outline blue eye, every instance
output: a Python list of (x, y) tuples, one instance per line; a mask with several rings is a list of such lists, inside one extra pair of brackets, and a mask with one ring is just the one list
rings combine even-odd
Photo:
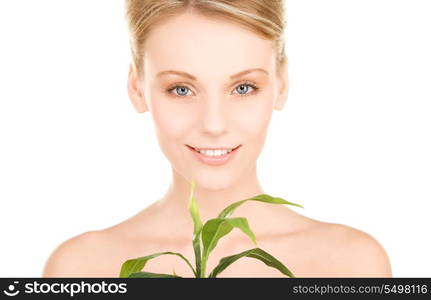
[[(241, 84), (234, 90), (238, 91), (240, 96), (245, 96), (251, 94), (257, 90), (258, 90), (257, 86), (253, 84), (249, 83), (243, 83)], [(254, 89), (254, 91), (249, 93), (246, 91), (250, 89), (250, 87)]]
[(174, 90), (177, 91), (178, 94), (175, 95), (179, 96), (186, 96), (187, 94), (187, 90), (190, 90), (187, 87), (183, 86), (175, 86), (175, 87), (169, 90), (170, 91)]
[[(250, 82), (244, 82), (237, 86), (235, 89), (241, 97), (242, 96), (247, 96), (255, 93), (259, 88), (254, 84)], [(176, 85), (166, 90), (167, 92), (171, 93), (175, 91), (174, 95), (180, 97), (187, 96), (187, 92), (191, 90), (187, 86)], [(246, 92), (250, 90), (251, 87), (254, 90), (251, 92)]]

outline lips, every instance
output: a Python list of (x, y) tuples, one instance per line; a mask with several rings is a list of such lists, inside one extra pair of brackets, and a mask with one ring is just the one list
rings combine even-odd
[(235, 147), (194, 147), (186, 144), (186, 146), (190, 148), (195, 151), (200, 152), (196, 149), (214, 150), (218, 150), (216, 149), (223, 150), (227, 150), (232, 149), (232, 152), (241, 146), (241, 144)]
[[(238, 149), (241, 145), (238, 146), (234, 148), (215, 148), (218, 149), (231, 149), (233, 150), (223, 155), (217, 156), (208, 156), (201, 153), (191, 146), (187, 145), (186, 145), (191, 151), (194, 157), (198, 159), (198, 161), (199, 161), (205, 164), (214, 166), (223, 165), (229, 162), (236, 154)], [(209, 149), (211, 148), (207, 148), (205, 149)]]

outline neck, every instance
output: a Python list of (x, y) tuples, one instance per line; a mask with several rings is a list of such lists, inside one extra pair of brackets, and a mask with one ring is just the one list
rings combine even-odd
[[(203, 222), (209, 219), (214, 218), (226, 207), (232, 203), (241, 200), (260, 194), (264, 193), (258, 181), (256, 173), (256, 168), (253, 168), (251, 172), (239, 180), (224, 188), (218, 189), (208, 189), (202, 186), (196, 181), (194, 196), (198, 204), (200, 215)], [(190, 198), (191, 188), (191, 183), (173, 169), (172, 176), (172, 182), (166, 194), (159, 202), (159, 207), (163, 207), (167, 210), (173, 210), (180, 215), (187, 215), (187, 218), (191, 219), (188, 210), (188, 206)]]
[[(208, 189), (202, 186), (196, 181), (194, 196), (197, 202), (201, 219), (203, 224), (209, 219), (216, 218), (223, 209), (234, 202), (250, 198), (256, 195), (265, 193), (264, 192), (257, 179), (256, 166), (251, 171), (239, 180), (224, 188), (218, 189)], [(191, 191), (191, 183), (173, 169), (173, 180), (166, 194), (156, 203), (155, 208), (162, 215), (164, 219), (169, 219), (171, 224), (175, 226), (178, 233), (185, 229), (185, 232), (193, 231), (193, 222), (188, 207)], [(278, 205), (268, 204), (255, 201), (251, 201), (245, 203), (237, 208), (230, 217), (243, 217), (247, 218), (252, 229), (254, 224), (265, 222), (270, 214), (282, 209)]]

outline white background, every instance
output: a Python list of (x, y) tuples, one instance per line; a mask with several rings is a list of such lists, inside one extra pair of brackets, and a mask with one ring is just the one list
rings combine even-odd
[[(287, 4), (287, 54), (289, 59), (290, 89), (285, 110), (274, 112), (266, 145), (258, 161), (259, 177), (266, 192), (302, 204), (306, 209), (292, 208), (304, 215), (324, 221), (345, 224), (369, 233), (383, 245), (389, 255), (394, 277), (431, 276), (430, 208), (431, 192), (431, 115), (430, 1), (412, 0), (289, 0)], [(127, 94), (126, 85), (130, 54), (122, 1), (90, 0), (60, 1), (59, 0), (0, 1), (0, 234), (0, 277), (40, 277), (46, 260), (55, 247), (66, 240), (85, 231), (102, 229), (125, 220), (163, 195), (170, 182), (170, 165), (160, 150), (149, 113), (136, 114)]]

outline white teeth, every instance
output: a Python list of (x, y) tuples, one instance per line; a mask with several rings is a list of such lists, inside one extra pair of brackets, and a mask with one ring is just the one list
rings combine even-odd
[(224, 155), (232, 151), (232, 149), (226, 150), (217, 149), (215, 150), (208, 150), (202, 149), (204, 150), (197, 150), (202, 154), (208, 156), (215, 157)]

